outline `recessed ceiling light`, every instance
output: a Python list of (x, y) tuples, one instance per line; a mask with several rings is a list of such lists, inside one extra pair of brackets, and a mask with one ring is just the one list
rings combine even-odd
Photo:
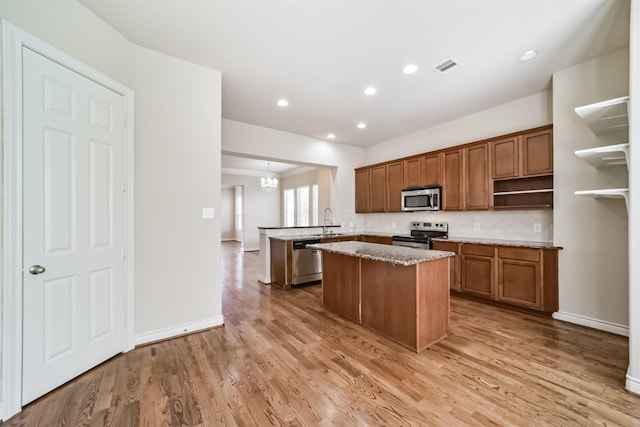
[(277, 101), (277, 105), (281, 107), (284, 107), (288, 106), (289, 103), (288, 102), (286, 99), (280, 99)]
[(537, 49), (533, 49), (525, 52), (521, 54), (518, 58), (519, 61), (524, 62), (530, 60), (534, 58), (539, 54), (539, 50)]
[(336, 135), (335, 137), (335, 134), (331, 133), (326, 136), (329, 139), (335, 139)]
[(366, 123), (362, 122), (360, 122), (357, 124), (357, 128), (362, 129), (366, 128), (367, 127)]
[(403, 69), (403, 73), (408, 74), (412, 74), (416, 72), (418, 68), (417, 67), (416, 65), (412, 64), (407, 64)]
[(375, 87), (370, 87), (372, 86), (365, 88), (364, 93), (367, 95), (372, 95), (376, 93), (377, 91)]

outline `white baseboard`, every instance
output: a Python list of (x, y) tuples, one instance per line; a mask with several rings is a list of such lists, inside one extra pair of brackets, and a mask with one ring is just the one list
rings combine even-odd
[(637, 395), (640, 395), (640, 378), (636, 378), (632, 377), (627, 372), (626, 379), (626, 389), (630, 392)]
[(219, 316), (214, 318), (188, 324), (178, 326), (161, 330), (154, 331), (136, 335), (135, 340), (135, 345), (141, 345), (157, 341), (165, 340), (174, 337), (188, 333), (190, 333), (223, 325), (224, 321), (223, 316)]
[(579, 315), (561, 312), (552, 313), (552, 318), (572, 323), (577, 324), (595, 329), (601, 330), (623, 336), (629, 336), (629, 326), (608, 322)]
[(244, 247), (243, 250), (244, 252), (253, 251), (259, 251), (259, 247), (252, 248), (250, 247)]

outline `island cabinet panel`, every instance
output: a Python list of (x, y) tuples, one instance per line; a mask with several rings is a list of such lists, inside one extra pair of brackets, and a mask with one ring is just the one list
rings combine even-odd
[(442, 185), (443, 180), (442, 173), (442, 164), (444, 155), (441, 151), (437, 153), (428, 154), (423, 157), (423, 166), (422, 173), (423, 177), (422, 182), (424, 186)]
[(387, 164), (386, 167), (386, 212), (401, 212), (401, 193), (404, 186), (403, 178), (404, 172), (403, 162), (400, 161)]
[(452, 258), (444, 258), (430, 262), (417, 265), (417, 352), (421, 351), (431, 345), (447, 336), (447, 331), (450, 319), (450, 294), (449, 275)]
[(361, 259), (361, 323), (403, 344), (415, 349), (417, 345), (416, 328), (416, 266), (400, 266), (382, 262)]
[(370, 167), (369, 187), (370, 212), (385, 212), (387, 200), (386, 193), (386, 165), (382, 165), (378, 166)]
[(488, 245), (462, 244), (461, 271), (461, 291), (475, 295), (494, 299), (496, 294), (495, 283), (495, 247)]
[(293, 242), (277, 239), (270, 239), (270, 251), (271, 285), (273, 285), (285, 289), (290, 289), (293, 282), (292, 267), (292, 254)]
[(346, 256), (324, 251), (323, 254), (323, 283), (322, 302), (325, 307), (331, 311), (337, 314), (355, 322), (360, 322), (360, 259), (356, 257)]
[(355, 213), (366, 213), (370, 212), (369, 187), (369, 168), (355, 170)]
[(464, 149), (464, 188), (463, 192), (464, 196), (464, 210), (485, 210), (489, 209), (490, 203), (490, 193), (489, 164), (489, 147), (487, 143), (483, 143), (470, 146)]
[(457, 149), (444, 152), (443, 157), (444, 178), (442, 186), (443, 210), (448, 211), (463, 210), (462, 177), (462, 149)]
[(447, 242), (433, 241), (433, 249), (438, 250), (447, 251), (456, 253), (455, 257), (451, 257), (450, 266), (450, 288), (456, 291), (460, 291), (460, 259), (461, 257), (460, 252), (459, 243), (453, 242)]

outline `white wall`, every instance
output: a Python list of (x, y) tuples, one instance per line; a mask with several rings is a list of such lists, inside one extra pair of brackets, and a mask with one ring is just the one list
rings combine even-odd
[[(222, 124), (222, 149), (224, 153), (254, 156), (312, 166), (323, 166), (336, 167), (335, 176), (332, 183), (331, 194), (336, 195), (331, 201), (337, 224), (347, 224), (356, 222), (354, 193), (355, 187), (354, 168), (362, 165), (364, 158), (364, 149), (352, 146), (318, 140), (308, 137), (254, 125), (223, 119)], [(268, 226), (265, 224), (257, 224), (261, 226)]]
[(280, 191), (276, 191), (268, 193), (262, 191), (260, 185), (260, 177), (256, 176), (252, 176), (229, 174), (222, 174), (222, 185), (242, 186), (244, 189), (244, 243), (243, 247), (244, 251), (254, 251), (259, 250), (259, 235), (257, 227), (261, 226), (266, 227), (279, 227), (281, 224), (280, 214), (281, 210), (280, 205), (281, 202)]
[(597, 170), (574, 154), (575, 150), (622, 142), (606, 137), (597, 137), (575, 113), (575, 107), (629, 94), (628, 48), (615, 52), (553, 74), (554, 98), (553, 103), (554, 125), (554, 219), (555, 231), (554, 242), (565, 248), (559, 254), (559, 285), (560, 309), (558, 318), (623, 333), (628, 325), (628, 217), (624, 200), (597, 200), (573, 195), (575, 190), (627, 187), (628, 174), (625, 167), (606, 168)]
[(542, 92), (515, 101), (482, 111), (411, 134), (401, 137), (367, 148), (363, 165), (382, 162), (480, 140), (545, 125), (552, 123), (551, 92)]
[[(136, 132), (135, 137), (135, 300), (137, 342), (142, 342), (169, 336), (181, 331), (222, 324), (221, 297), (220, 234), (220, 158), (221, 76), (219, 72), (140, 47), (135, 47)], [(214, 207), (215, 219), (202, 219), (202, 210), (206, 207)]]
[[(629, 322), (630, 329), (629, 340), (629, 366), (626, 385), (627, 389), (640, 395), (640, 214), (640, 191), (640, 168), (634, 167), (629, 171), (630, 195), (631, 193), (630, 207), (629, 224)], [(631, 3), (630, 68), (630, 100), (629, 105), (630, 143), (637, 148), (640, 141), (640, 2), (635, 1)], [(640, 150), (633, 149), (630, 155), (632, 165), (640, 165)]]

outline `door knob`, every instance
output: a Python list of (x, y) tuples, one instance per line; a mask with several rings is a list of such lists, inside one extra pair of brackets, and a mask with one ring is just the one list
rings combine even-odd
[(35, 275), (43, 273), (46, 271), (45, 267), (38, 265), (31, 265), (28, 270), (30, 274)]

